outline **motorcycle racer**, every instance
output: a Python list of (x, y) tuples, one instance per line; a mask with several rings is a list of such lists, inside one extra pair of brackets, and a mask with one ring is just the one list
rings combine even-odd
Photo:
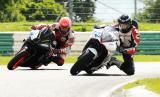
[(117, 59), (113, 57), (111, 59), (107, 68), (108, 68), (113, 65), (116, 65), (119, 69), (123, 71), (128, 75), (133, 75), (135, 71), (134, 65), (133, 56), (137, 51), (136, 49), (140, 42), (140, 38), (138, 32), (138, 25), (137, 21), (133, 20), (132, 21), (128, 15), (121, 15), (118, 19), (118, 24), (113, 26), (119, 31), (120, 39), (120, 43), (119, 52), (123, 54), (122, 55), (124, 60), (124, 62), (122, 62)]
[(50, 49), (51, 51), (49, 57), (44, 60), (48, 62), (44, 62), (46, 63), (46, 65), (51, 62), (51, 61), (56, 63), (58, 66), (62, 66), (64, 63), (65, 59), (67, 55), (71, 50), (71, 46), (73, 45), (75, 39), (74, 35), (74, 31), (71, 29), (72, 23), (71, 19), (67, 17), (62, 17), (59, 21), (58, 23), (54, 24), (47, 24), (49, 25), (45, 24), (33, 25), (31, 28), (31, 29), (36, 30), (40, 30), (46, 27), (50, 28), (52, 31), (54, 36), (52, 37), (55, 37), (55, 41), (52, 41), (51, 46), (50, 44)]

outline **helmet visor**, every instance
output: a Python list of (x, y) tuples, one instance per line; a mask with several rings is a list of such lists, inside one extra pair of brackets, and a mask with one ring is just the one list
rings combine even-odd
[(64, 35), (67, 35), (69, 31), (70, 27), (66, 27), (60, 26), (61, 33)]
[(61, 30), (66, 31), (68, 31), (69, 27), (60, 26)]
[(119, 24), (119, 28), (122, 29), (128, 29), (129, 27), (129, 25), (127, 24), (122, 23), (124, 24)]

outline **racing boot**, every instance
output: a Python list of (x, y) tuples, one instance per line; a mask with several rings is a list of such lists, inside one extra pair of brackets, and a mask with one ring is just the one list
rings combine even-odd
[(111, 66), (116, 65), (117, 67), (128, 75), (134, 75), (135, 70), (134, 65), (134, 64), (131, 60), (131, 63), (128, 63), (124, 62), (124, 63), (120, 61), (116, 58), (112, 57), (108, 64), (107, 64), (106, 68), (109, 69)]
[(52, 58), (50, 57), (45, 57), (43, 61), (43, 65), (47, 66), (48, 64), (52, 62)]
[(62, 66), (64, 63), (64, 59), (62, 57), (58, 56), (54, 56), (54, 58), (53, 56), (51, 60), (53, 60), (51, 61), (57, 64), (58, 66)]
[(106, 67), (108, 70), (111, 66), (115, 65), (120, 69), (121, 69), (121, 65), (124, 63), (120, 61), (116, 58), (115, 57), (111, 57), (110, 61), (108, 62)]
[(128, 75), (134, 75), (135, 71), (135, 69), (134, 64), (129, 64), (123, 63), (123, 64), (120, 69)]
[(53, 62), (57, 64), (58, 66), (62, 66), (64, 63), (64, 59), (59, 56), (49, 56), (51, 57), (46, 57), (44, 60), (43, 64), (46, 66), (50, 63)]

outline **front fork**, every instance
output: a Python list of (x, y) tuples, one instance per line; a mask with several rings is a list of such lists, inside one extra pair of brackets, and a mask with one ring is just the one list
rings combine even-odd
[(97, 57), (98, 57), (98, 53), (96, 49), (92, 48), (87, 48), (85, 52), (83, 53), (81, 57), (85, 56), (87, 53), (87, 58), (88, 58), (85, 63), (87, 65), (83, 65), (86, 66), (84, 68), (86, 69), (83, 69), (87, 71), (91, 68), (89, 67), (93, 67), (90, 65), (94, 65), (92, 64)]
[(98, 53), (96, 49), (92, 48), (88, 48), (87, 51), (88, 49), (91, 53), (95, 54), (94, 55), (93, 59), (96, 59), (98, 57)]

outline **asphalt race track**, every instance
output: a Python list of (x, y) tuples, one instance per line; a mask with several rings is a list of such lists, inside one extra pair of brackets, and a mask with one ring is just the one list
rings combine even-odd
[(82, 72), (77, 76), (71, 76), (69, 71), (72, 65), (70, 64), (64, 64), (66, 65), (60, 67), (55, 65), (56, 64), (50, 64), (46, 67), (42, 66), (39, 70), (31, 70), (28, 68), (19, 68), (13, 71), (9, 71), (5, 66), (0, 66), (0, 97), (106, 97), (106, 94), (114, 87), (122, 83), (133, 80), (142, 78), (155, 77), (160, 77), (160, 63), (152, 62), (148, 63), (135, 63), (136, 65), (136, 72), (134, 76), (127, 76), (115, 66), (111, 67), (108, 71), (105, 67), (96, 72), (92, 75), (88, 75), (84, 72)]

